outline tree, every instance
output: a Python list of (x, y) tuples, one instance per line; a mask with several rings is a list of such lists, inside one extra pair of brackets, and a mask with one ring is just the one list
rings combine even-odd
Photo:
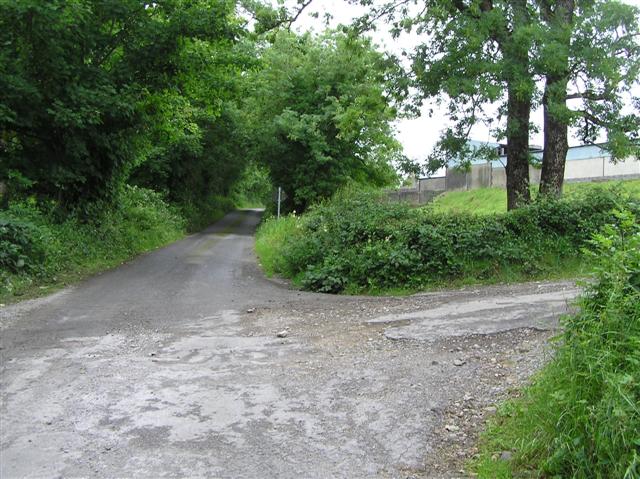
[(389, 93), (385, 88), (387, 77), (394, 65), (373, 49), (369, 40), (329, 32), (317, 37), (307, 34), (300, 36), (284, 31), (275, 33), (274, 43), (265, 45), (261, 57), (261, 65), (247, 77), (247, 101), (244, 107), (253, 134), (251, 157), (267, 166), (275, 184), (283, 187), (287, 194), (287, 208), (301, 211), (316, 201), (330, 196), (340, 187), (352, 181), (381, 186), (396, 180), (396, 175), (389, 162), (401, 158), (400, 146), (393, 137), (390, 122), (396, 118), (396, 111)]
[[(540, 190), (541, 195), (557, 197), (561, 195), (568, 144), (568, 129), (575, 126), (584, 142), (595, 142), (600, 131), (606, 132), (607, 140), (605, 146), (616, 160), (640, 153), (639, 135), (640, 117), (635, 113), (623, 113), (624, 99), (640, 75), (640, 46), (637, 41), (640, 31), (638, 27), (639, 12), (637, 8), (614, 1), (590, 0), (540, 0), (540, 15), (545, 29), (541, 39), (539, 70), (545, 79), (543, 102), (544, 114), (544, 146)], [(572, 106), (567, 106), (567, 100), (575, 100)]]
[(97, 199), (110, 198), (132, 168), (148, 156), (146, 136), (152, 111), (142, 109), (149, 105), (151, 97), (161, 98), (181, 83), (177, 79), (183, 70), (185, 49), (200, 42), (234, 40), (237, 31), (234, 22), (234, 2), (223, 0), (166, 0), (159, 2), (128, 0), (109, 2), (94, 0), (65, 1), (61, 0), (0, 0), (0, 132), (1, 178), (11, 184), (15, 177), (31, 185), (30, 191), (71, 206)]
[(241, 175), (247, 165), (246, 150), (248, 142), (248, 131), (243, 113), (240, 108), (244, 72), (254, 64), (256, 53), (252, 43), (243, 38), (230, 40), (185, 42), (178, 60), (179, 72), (173, 80), (173, 86), (148, 97), (142, 109), (145, 114), (145, 156), (132, 172), (129, 180), (138, 185), (164, 192), (168, 200), (185, 208), (204, 210), (214, 197), (228, 196), (234, 183)]
[[(509, 210), (530, 201), (528, 169), (530, 158), (528, 140), (532, 127), (530, 123), (531, 110), (541, 102), (544, 109), (544, 148), (541, 190), (543, 194), (558, 195), (561, 190), (568, 143), (568, 126), (579, 126), (582, 138), (587, 142), (594, 142), (600, 129), (604, 129), (608, 136), (607, 147), (617, 159), (638, 151), (638, 116), (633, 114), (623, 114), (623, 96), (638, 77), (638, 15), (636, 9), (615, 1), (593, 0), (412, 0), (397, 0), (379, 7), (371, 7), (370, 13), (360, 20), (359, 28), (367, 27), (374, 20), (385, 17), (392, 21), (392, 32), (396, 35), (414, 29), (425, 36), (425, 41), (413, 54), (414, 81), (423, 98), (447, 96), (454, 126), (446, 131), (429, 160), (428, 169), (436, 170), (454, 158), (468, 164), (474, 156), (495, 154), (486, 149), (473, 152), (466, 144), (471, 127), (481, 120), (491, 126), (494, 136), (507, 141), (507, 189)], [(494, 102), (499, 105), (498, 118), (506, 117), (506, 124), (497, 123), (485, 108)], [(567, 99), (581, 99), (582, 105), (574, 111), (567, 106)], [(539, 80), (545, 80), (544, 93), (539, 88)], [(368, 6), (371, 1), (360, 1)], [(424, 7), (416, 12), (418, 4)]]
[(568, 126), (570, 119), (570, 115), (566, 105), (566, 97), (569, 78), (569, 61), (573, 22), (575, 10), (575, 0), (541, 0), (540, 5), (541, 16), (547, 31), (547, 37), (543, 40), (541, 69), (544, 73), (545, 87), (542, 101), (543, 109), (543, 126), (544, 140), (540, 191), (543, 196), (555, 196), (560, 194), (564, 175), (564, 169), (566, 157), (568, 150)]
[[(426, 0), (419, 12), (412, 9), (418, 2), (414, 0), (400, 0), (371, 10), (367, 16), (361, 19), (358, 28), (362, 28), (379, 18), (385, 17), (392, 22), (392, 33), (396, 36), (413, 29), (425, 36), (425, 42), (417, 47), (413, 55), (413, 72), (420, 99), (437, 97), (441, 102), (443, 93), (448, 99), (449, 116), (454, 125), (446, 130), (429, 160), (428, 169), (432, 171), (444, 166), (453, 158), (459, 158), (464, 163), (469, 161), (467, 141), (471, 127), (480, 120), (490, 124), (496, 137), (505, 138), (508, 146), (506, 168), (508, 208), (515, 208), (530, 201), (529, 182), (529, 150), (530, 114), (534, 103), (535, 83), (533, 76), (531, 53), (534, 38), (532, 34), (532, 7), (526, 0), (497, 1), (487, 0)], [(499, 115), (506, 117), (506, 125), (496, 124), (494, 116), (486, 113), (485, 106), (499, 102)]]

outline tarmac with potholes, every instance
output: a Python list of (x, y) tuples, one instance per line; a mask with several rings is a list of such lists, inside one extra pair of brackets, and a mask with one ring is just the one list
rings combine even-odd
[(464, 462), (473, 454), (475, 434), (495, 408), (494, 403), (528, 378), (547, 356), (547, 341), (560, 315), (567, 312), (579, 289), (571, 282), (495, 286), (421, 294), (403, 298), (333, 296), (297, 292), (263, 277), (255, 260), (252, 235), (261, 212), (248, 210), (232, 213), (211, 228), (48, 297), (0, 308), (0, 477), (93, 478), (357, 478), (464, 477)]

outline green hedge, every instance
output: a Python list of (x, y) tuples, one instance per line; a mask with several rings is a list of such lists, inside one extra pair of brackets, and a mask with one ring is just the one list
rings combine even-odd
[[(338, 293), (346, 290), (350, 292), (384, 290), (399, 288), (419, 289), (431, 285), (441, 285), (457, 281), (467, 282), (528, 279), (557, 274), (580, 263), (582, 249), (590, 238), (606, 224), (617, 221), (612, 211), (625, 205), (638, 214), (640, 207), (620, 190), (592, 189), (583, 194), (556, 201), (539, 201), (527, 207), (503, 214), (485, 215), (439, 213), (430, 208), (413, 209), (403, 204), (387, 204), (379, 194), (345, 192), (314, 208), (307, 214), (285, 224), (288, 230), (272, 248), (277, 249), (278, 265), (266, 264), (276, 273), (297, 279), (304, 288), (316, 291)], [(262, 242), (267, 242), (266, 232), (277, 229), (267, 223), (258, 234), (258, 253)]]

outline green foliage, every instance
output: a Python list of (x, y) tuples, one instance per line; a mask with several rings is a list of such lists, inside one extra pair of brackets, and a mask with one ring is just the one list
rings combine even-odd
[[(444, 193), (436, 198), (430, 206), (438, 212), (488, 214), (506, 212), (506, 190), (499, 188), (482, 188), (466, 191), (453, 191)], [(583, 194), (592, 189), (618, 189), (637, 198), (640, 198), (640, 180), (628, 180), (624, 181), (614, 181), (603, 183), (567, 183), (564, 187), (564, 196), (570, 198), (575, 195)], [(537, 186), (532, 186), (532, 196), (537, 195)]]
[[(387, 204), (375, 193), (344, 193), (311, 209), (309, 213), (285, 223), (286, 233), (273, 226), (258, 231), (258, 242), (272, 243), (270, 248), (278, 250), (271, 257), (280, 257), (275, 264), (268, 258), (261, 258), (268, 269), (288, 277), (298, 277), (303, 287), (314, 291), (333, 292), (379, 291), (401, 287), (413, 290), (456, 282), (472, 282), (511, 281), (575, 273), (583, 261), (581, 250), (593, 234), (606, 224), (616, 220), (612, 210), (630, 201), (623, 192), (595, 189), (572, 198), (555, 201), (541, 201), (520, 210), (494, 215), (453, 214), (440, 213), (430, 208), (413, 209), (403, 204)], [(280, 231), (276, 237), (269, 237), (270, 231)], [(634, 212), (640, 212), (637, 203)]]
[(101, 203), (92, 204), (80, 217), (76, 215), (66, 216), (61, 222), (52, 202), (38, 204), (32, 200), (13, 203), (0, 213), (0, 298), (8, 299), (29, 292), (33, 286), (55, 284), (116, 265), (137, 254), (174, 241), (184, 234), (185, 222), (177, 210), (166, 203), (157, 192), (135, 187), (126, 187), (117, 194), (117, 208), (107, 208)]
[(272, 277), (275, 274), (280, 274), (287, 277), (293, 277), (296, 273), (295, 269), (291, 269), (292, 264), (282, 253), (282, 248), (284, 244), (301, 234), (297, 231), (303, 226), (299, 216), (293, 215), (288, 215), (280, 218), (272, 217), (268, 218), (262, 223), (256, 236), (255, 247), (260, 263), (268, 277)]
[[(558, 339), (555, 357), (536, 377), (520, 398), (505, 404), (485, 435), (480, 459), (475, 466), (481, 477), (492, 478), (501, 470), (501, 477), (521, 477), (522, 470), (531, 469), (546, 477), (581, 477), (634, 479), (640, 476), (640, 229), (637, 216), (627, 211), (614, 213), (614, 224), (608, 225), (595, 235), (588, 253), (597, 264), (593, 282), (587, 285), (586, 291), (579, 302), (579, 313), (563, 319), (563, 331)], [(491, 459), (492, 453), (506, 449), (516, 449), (514, 462), (501, 464)]]
[[(567, 126), (574, 127), (585, 142), (593, 142), (605, 132), (607, 139), (606, 147), (617, 160), (639, 155), (640, 105), (634, 87), (640, 74), (639, 8), (617, 0), (522, 0), (500, 1), (474, 0), (432, 0), (419, 7), (419, 2), (359, 0), (368, 11), (354, 25), (358, 31), (368, 28), (381, 17), (386, 20), (393, 36), (411, 31), (423, 39), (412, 54), (413, 85), (417, 92), (415, 103), (420, 107), (426, 97), (447, 105), (451, 126), (445, 129), (426, 165), (427, 171), (434, 171), (448, 164), (461, 163), (465, 167), (479, 155), (489, 159), (496, 153), (489, 148), (473, 152), (466, 141), (478, 123), (484, 124), (496, 141), (507, 141), (507, 188), (510, 208), (528, 202), (529, 134), (536, 130), (530, 119), (532, 109), (545, 105), (545, 150), (543, 170), (553, 172), (548, 177), (561, 185), (565, 155)], [(548, 176), (543, 174), (544, 186)]]
[[(154, 154), (156, 148), (163, 149), (182, 130), (189, 130), (189, 114), (168, 116), (191, 107), (216, 115), (215, 104), (221, 97), (218, 91), (203, 93), (212, 71), (223, 72), (224, 68), (205, 68), (218, 59), (215, 46), (226, 45), (234, 41), (237, 31), (234, 18), (234, 3), (226, 0), (169, 0), (161, 2), (80, 0), (76, 1), (2, 0), (0, 4), (0, 101), (0, 180), (8, 181), (10, 193), (14, 191), (14, 178), (25, 178), (32, 183), (29, 192), (61, 200), (72, 209), (82, 203), (99, 199), (110, 199), (116, 194), (130, 169)], [(157, 123), (167, 124), (176, 119), (168, 135), (157, 144), (153, 135)], [(184, 92), (182, 100), (169, 93), (178, 89)]]
[(396, 112), (385, 90), (386, 76), (394, 65), (373, 49), (370, 41), (337, 33), (330, 33), (317, 37), (310, 35), (297, 36), (287, 32), (281, 32), (276, 35), (273, 43), (262, 51), (260, 67), (247, 80), (247, 101), (245, 107), (252, 133), (251, 158), (268, 166), (275, 186), (282, 186), (288, 196), (287, 208), (301, 211), (320, 199), (329, 197), (340, 187), (353, 181), (365, 184), (385, 185), (397, 179), (390, 162), (401, 158), (399, 145), (393, 137), (390, 122), (396, 118)]
[(203, 58), (194, 65), (188, 64), (189, 71), (179, 81), (180, 87), (175, 91), (166, 91), (149, 99), (144, 109), (149, 112), (147, 140), (149, 144), (148, 153), (142, 162), (133, 169), (129, 181), (135, 184), (166, 193), (168, 200), (183, 207), (190, 217), (199, 215), (197, 209), (204, 206), (203, 217), (207, 215), (206, 206), (212, 197), (227, 197), (231, 195), (232, 186), (238, 179), (247, 165), (246, 150), (248, 132), (244, 115), (237, 106), (239, 91), (242, 83), (241, 72), (247, 62), (247, 53), (239, 46), (198, 44), (198, 48), (190, 53)]
[(269, 171), (263, 166), (254, 163), (250, 163), (245, 170), (242, 175), (236, 182), (232, 190), (232, 194), (235, 204), (240, 207), (262, 207), (273, 204), (273, 199), (272, 197), (274, 189), (270, 178)]
[[(525, 0), (506, 2), (488, 2), (472, 1), (467, 4), (446, 0), (434, 2), (435, 8), (426, 9), (426, 14), (414, 18), (406, 12), (397, 12), (402, 18), (406, 30), (416, 28), (419, 33), (431, 33), (426, 41), (417, 48), (413, 56), (413, 68), (420, 97), (425, 98), (446, 94), (450, 100), (448, 104), (449, 114), (453, 122), (452, 127), (446, 129), (429, 159), (427, 170), (434, 171), (456, 158), (464, 167), (473, 159), (473, 151), (468, 149), (467, 140), (471, 129), (477, 122), (482, 122), (489, 127), (494, 138), (511, 140), (518, 130), (526, 137), (530, 129), (529, 114), (536, 87), (531, 60), (532, 49), (539, 26), (532, 22), (534, 8)], [(507, 119), (506, 123), (496, 120), (495, 110), (486, 107), (498, 103), (499, 114)], [(516, 158), (512, 147), (508, 153), (508, 162)], [(491, 151), (481, 149), (477, 151), (490, 159)], [(522, 108), (515, 108), (507, 102), (521, 102)]]
[(196, 198), (192, 201), (181, 202), (178, 206), (179, 210), (186, 221), (187, 231), (191, 232), (198, 231), (210, 225), (221, 218), (227, 213), (237, 207), (232, 199), (227, 197), (216, 195), (211, 195), (203, 198)]
[[(183, 211), (191, 230), (202, 227), (231, 207), (231, 196), (244, 204), (265, 202), (268, 176), (287, 188), (292, 205), (299, 208), (333, 192), (336, 187), (352, 180), (383, 185), (396, 178), (388, 160), (399, 157), (399, 146), (392, 137), (389, 122), (396, 117), (388, 96), (386, 76), (395, 65), (375, 51), (369, 42), (331, 33), (318, 38), (274, 31), (267, 35), (273, 42), (249, 33), (234, 0), (165, 0), (161, 2), (82, 0), (72, 1), (0, 0), (0, 180), (6, 189), (2, 205), (35, 195), (41, 201), (54, 200), (59, 211), (91, 219), (91, 204), (102, 201), (108, 210), (125, 183), (156, 191)], [(270, 29), (287, 22), (288, 12), (251, 1), (243, 5), (255, 12), (274, 13), (273, 21), (261, 20)], [(270, 172), (255, 167), (266, 164)], [(250, 178), (248, 167), (258, 176)]]
[(268, 203), (273, 178), (288, 190), (291, 207), (302, 208), (350, 181), (383, 185), (397, 178), (389, 160), (400, 159), (399, 146), (392, 137), (390, 123), (395, 117), (388, 75), (399, 66), (376, 51), (369, 41), (332, 33), (317, 37), (277, 30), (292, 18), (286, 7), (274, 9), (260, 1), (246, 0), (241, 5), (255, 14), (264, 36), (249, 33), (236, 0), (164, 0), (159, 2), (86, 0), (0, 0), (0, 183), (3, 193), (0, 206), (0, 256), (2, 293), (23, 291), (30, 283), (41, 283), (71, 272), (94, 271), (179, 236), (186, 227), (190, 232), (207, 226), (238, 204), (245, 206)]
[[(614, 159), (619, 160), (640, 155), (640, 107), (636, 93), (632, 91), (640, 74), (640, 43), (638, 39), (640, 32), (640, 9), (626, 2), (606, 0), (591, 0), (586, 2), (577, 2), (573, 28), (569, 49), (569, 63), (563, 67), (570, 72), (571, 92), (564, 92), (553, 107), (557, 116), (568, 118), (571, 125), (578, 128), (578, 136), (586, 142), (593, 142), (605, 132), (607, 139), (606, 147)], [(547, 34), (543, 43), (550, 51), (542, 50), (541, 60), (547, 70), (553, 71), (558, 56), (555, 48), (558, 44), (557, 38)], [(566, 105), (566, 93), (570, 93), (577, 101), (573, 101), (569, 110)]]
[(17, 220), (10, 218), (0, 218), (0, 267), (5, 270), (14, 273), (38, 271), (38, 266), (43, 260), (43, 253), (40, 238), (36, 227), (32, 223)]

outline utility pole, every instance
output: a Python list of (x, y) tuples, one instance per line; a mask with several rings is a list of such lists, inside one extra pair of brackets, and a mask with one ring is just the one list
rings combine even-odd
[(278, 187), (277, 206), (277, 219), (281, 218), (280, 217), (281, 205), (281, 196), (282, 188), (280, 187)]

